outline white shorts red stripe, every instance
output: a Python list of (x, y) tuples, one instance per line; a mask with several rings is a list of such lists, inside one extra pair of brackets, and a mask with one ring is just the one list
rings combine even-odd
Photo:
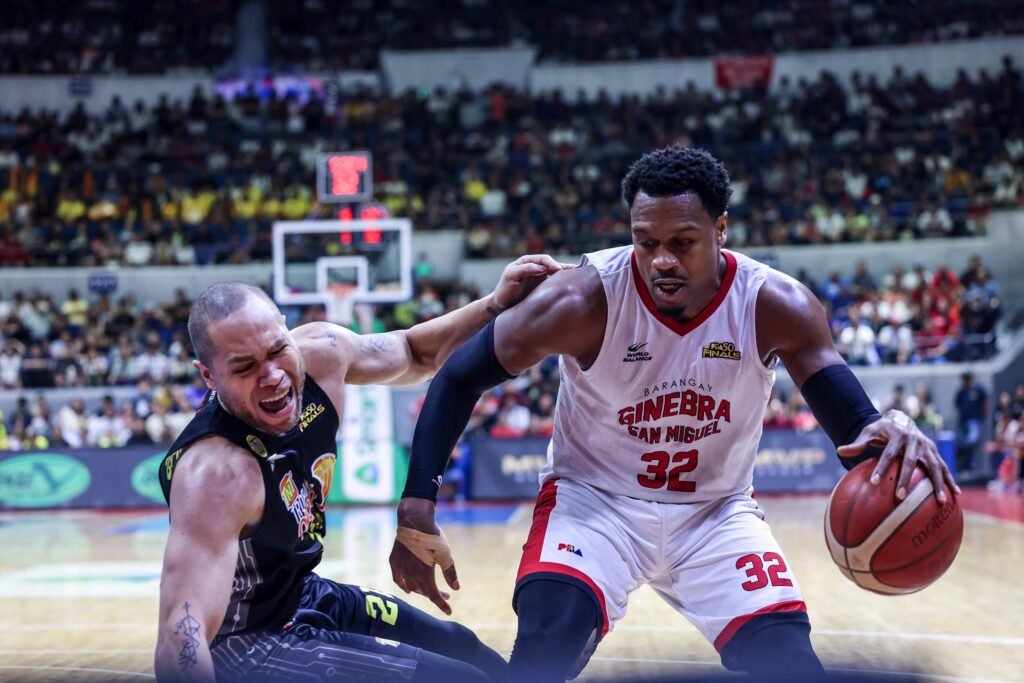
[(802, 601), (789, 601), (767, 606), (753, 613), (737, 617), (730, 621), (726, 627), (713, 642), (716, 651), (721, 652), (738, 630), (752, 619), (768, 613), (798, 611), (802, 612), (806, 612), (806, 604)]
[(601, 589), (588, 575), (576, 568), (559, 562), (543, 561), (542, 554), (550, 518), (556, 504), (556, 479), (545, 482), (540, 491), (535, 508), (532, 525), (527, 539), (517, 576), (516, 584), (517, 588), (523, 583), (524, 578), (541, 573), (552, 573), (570, 577), (584, 584), (591, 590), (599, 605), (602, 617), (601, 638), (607, 633), (610, 623), (603, 593)]
[(604, 619), (602, 637), (625, 615), (629, 593), (648, 584), (720, 650), (754, 616), (779, 611), (806, 611), (800, 589), (756, 502), (746, 493), (706, 502), (682, 504), (647, 501), (612, 494), (573, 480), (564, 478), (546, 481), (539, 494), (533, 520), (517, 576), (517, 586), (537, 574), (551, 573), (574, 578), (590, 588), (599, 602)]

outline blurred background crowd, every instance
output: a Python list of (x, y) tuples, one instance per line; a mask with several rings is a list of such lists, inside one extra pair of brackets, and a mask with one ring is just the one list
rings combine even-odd
[(907, 74), (897, 65), (887, 81), (856, 77), (848, 90), (826, 71), (816, 81), (782, 82), (772, 92), (700, 91), (693, 86), (648, 97), (568, 99), (561, 93), (533, 96), (497, 85), (484, 92), (457, 91), (409, 92), (393, 97), (356, 87), (333, 98), (257, 97), (252, 90), (230, 101), (196, 92), (188, 102), (163, 98), (153, 107), (114, 98), (104, 113), (90, 114), (80, 107), (63, 116), (0, 105), (0, 266), (233, 263), (270, 259), (270, 225), (274, 220), (332, 216), (330, 207), (317, 206), (309, 182), (319, 152), (331, 149), (374, 149), (377, 198), (394, 215), (409, 216), (420, 229), (461, 229), (470, 259), (541, 251), (581, 253), (617, 243), (629, 233), (618, 184), (629, 163), (645, 151), (679, 141), (707, 148), (726, 163), (734, 180), (729, 243), (739, 247), (969, 236), (983, 233), (988, 210), (1024, 203), (1024, 93), (1019, 67), (1007, 56), (999, 73), (961, 73), (951, 88), (932, 87), (921, 74)]
[[(73, 288), (62, 301), (38, 292), (0, 297), (0, 389), (21, 392), (17, 410), (5, 417), (5, 434), (0, 437), (0, 449), (26, 448), (43, 443), (122, 445), (133, 440), (172, 438), (185, 426), (206, 392), (195, 366), (186, 326), (192, 301), (179, 289), (167, 302), (139, 302), (129, 293), (115, 299), (105, 293), (88, 300)], [(838, 351), (853, 365), (941, 363), (956, 360), (981, 360), (995, 351), (995, 325), (1001, 309), (999, 288), (979, 257), (973, 257), (967, 270), (959, 275), (944, 267), (932, 273), (920, 265), (907, 269), (900, 266), (877, 278), (863, 261), (850, 274), (833, 273), (827, 281), (817, 282), (800, 273), (799, 278), (819, 297), (829, 315)], [(484, 396), (470, 426), (500, 438), (533, 434), (550, 434), (552, 413), (558, 387), (557, 363), (553, 357), (516, 380)], [(428, 277), (419, 279), (415, 298), (392, 306), (378, 305), (373, 332), (407, 328), (465, 305), (481, 295), (472, 286), (433, 282)], [(94, 415), (86, 415), (81, 400), (52, 409), (41, 395), (30, 401), (31, 390), (64, 387), (106, 387), (138, 386), (138, 398), (118, 404), (107, 399)], [(773, 394), (764, 426), (811, 429), (816, 425), (798, 391), (788, 395)], [(937, 430), (942, 426), (926, 390), (919, 386), (911, 395), (897, 389), (893, 398), (874, 397), (879, 406), (906, 404), (909, 413)], [(297, 324), (327, 319), (322, 305), (285, 310)], [(74, 415), (75, 427), (67, 426)]]
[[(473, 47), (528, 44), (536, 48), (542, 61), (568, 63), (695, 57), (733, 53), (759, 54), (899, 44), (915, 44), (1024, 33), (1024, 14), (1020, 0), (946, 0), (941, 3), (894, 3), (877, 0), (818, 2), (814, 0), (736, 0), (725, 4), (709, 0), (657, 0), (640, 3), (594, 3), (581, 0), (493, 2), (422, 0), (363, 0), (347, 3), (344, 12), (325, 0), (268, 0), (268, 63), (274, 70), (376, 69), (382, 45), (395, 50)], [(70, 4), (54, 0), (9, 0), (0, 37), (0, 72), (31, 74), (165, 73), (183, 70), (214, 70), (228, 62), (236, 38), (236, 4), (230, 0), (152, 0), (143, 4), (128, 0), (87, 0)]]

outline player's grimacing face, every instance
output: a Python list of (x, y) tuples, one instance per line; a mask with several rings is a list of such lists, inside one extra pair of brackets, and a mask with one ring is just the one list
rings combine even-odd
[(697, 194), (692, 192), (668, 197), (651, 197), (641, 191), (635, 198), (630, 212), (632, 233), (638, 267), (653, 301), (661, 314), (674, 318), (686, 319), (694, 317), (713, 297), (718, 287), (720, 249), (726, 238), (726, 213), (716, 220), (710, 216)]
[(217, 348), (211, 367), (199, 366), (209, 388), (217, 391), (218, 399), (224, 408), (254, 428), (269, 434), (285, 434), (297, 424), (301, 410), (301, 399), (305, 376), (304, 362), (293, 338), (285, 326), (281, 315), (264, 301), (254, 298), (232, 315), (209, 325), (209, 336)]

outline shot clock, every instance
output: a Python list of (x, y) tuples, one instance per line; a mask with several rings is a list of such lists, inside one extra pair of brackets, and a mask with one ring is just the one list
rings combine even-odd
[(317, 197), (320, 204), (339, 203), (356, 203), (370, 200), (373, 194), (372, 179), (372, 155), (366, 151), (345, 151), (319, 154), (317, 164)]

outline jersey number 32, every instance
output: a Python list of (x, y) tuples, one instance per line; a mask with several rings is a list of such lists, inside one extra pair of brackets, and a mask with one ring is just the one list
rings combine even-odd
[(696, 482), (682, 479), (682, 475), (692, 472), (696, 469), (698, 462), (698, 450), (688, 450), (677, 452), (671, 455), (666, 451), (656, 451), (643, 454), (640, 459), (647, 464), (646, 473), (637, 474), (637, 482), (646, 488), (655, 489), (667, 488), (669, 491), (692, 492), (696, 491)]

